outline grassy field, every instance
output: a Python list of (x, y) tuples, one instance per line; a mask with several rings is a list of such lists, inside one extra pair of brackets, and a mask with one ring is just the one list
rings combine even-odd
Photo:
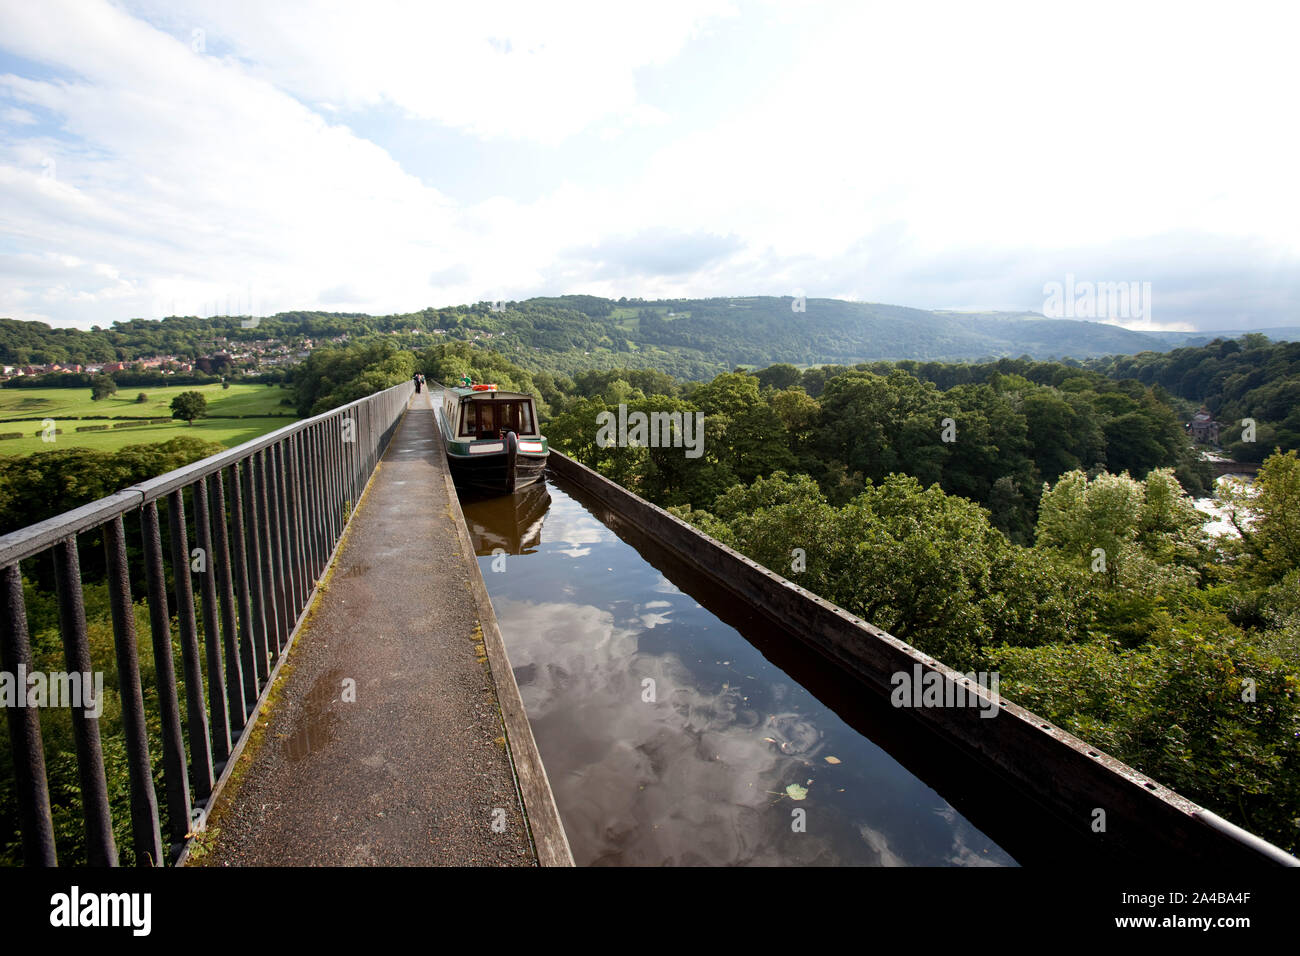
[(239, 419), (199, 419), (191, 426), (181, 421), (137, 427), (78, 433), (72, 430), (77, 426), (113, 423), (106, 420), (60, 421), (58, 426), (65, 432), (55, 436), (54, 442), (45, 442), (38, 436), (41, 429), (39, 422), (12, 423), (0, 425), (0, 432), (23, 431), (25, 438), (0, 440), (0, 455), (16, 456), (62, 448), (83, 447), (98, 450), (114, 450), (127, 445), (156, 443), (183, 436), (190, 436), (232, 447), (292, 423), (297, 419), (282, 417), (259, 417)]
[(611, 317), (623, 331), (631, 333), (638, 329), (639, 313), (643, 310), (657, 312), (664, 320), (670, 322), (690, 315), (689, 310), (675, 311), (673, 315), (667, 315), (670, 310), (668, 306), (636, 305), (638, 306), (627, 306), (615, 307), (611, 313)]
[[(295, 412), (292, 407), (279, 404), (281, 400), (291, 397), (291, 391), (277, 386), (250, 384), (233, 384), (226, 390), (218, 384), (196, 386), (138, 387), (121, 387), (117, 394), (99, 401), (92, 400), (90, 388), (0, 388), (0, 432), (26, 430), (26, 426), (4, 427), (3, 419), (29, 419), (38, 423), (46, 417), (60, 422), (60, 426), (70, 433), (71, 427), (59, 420), (64, 417), (102, 417), (125, 416), (148, 418), (171, 417), (171, 400), (183, 391), (199, 391), (207, 399), (209, 416), (271, 415)], [(146, 402), (137, 404), (136, 397), (142, 392), (148, 397)]]

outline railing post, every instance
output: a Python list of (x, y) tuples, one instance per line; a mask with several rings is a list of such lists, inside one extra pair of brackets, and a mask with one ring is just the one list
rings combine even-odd
[(332, 448), (329, 437), (333, 422), (322, 422), (318, 430), (317, 437), (321, 483), (321, 499), (323, 506), (322, 535), (322, 573), (332, 553), (338, 530), (335, 524), (335, 503), (333, 499), (334, 477), (332, 462)]
[(305, 433), (304, 482), (308, 492), (308, 527), (312, 544), (313, 564), (313, 580), (318, 581), (324, 572), (328, 554), (325, 548), (325, 513), (323, 491), (323, 474), (320, 457), (320, 425), (313, 425)]
[(292, 569), (292, 599), (287, 617), (287, 635), (292, 632), (300, 609), (304, 604), (307, 591), (307, 563), (301, 536), (301, 491), (298, 481), (297, 460), (297, 442), (295, 438), (291, 438), (282, 444), (280, 473), (285, 502), (283, 513), (285, 517), (285, 549), (288, 567)]
[(347, 460), (348, 499), (351, 503), (352, 511), (356, 508), (359, 491), (359, 478), (361, 469), (360, 456), (361, 428), (359, 415), (355, 408), (349, 410), (346, 416), (349, 440), (345, 445)]
[(257, 665), (256, 647), (260, 641), (259, 635), (263, 626), (263, 613), (260, 590), (260, 575), (257, 562), (258, 549), (255, 527), (255, 515), (252, 503), (251, 457), (232, 466), (232, 508), (235, 567), (234, 574), (239, 587), (240, 653), (244, 678), (245, 720), (251, 720), (264, 677)]
[(284, 488), (282, 463), (284, 452), (284, 443), (265, 449), (263, 468), (270, 526), (278, 615), (277, 620), (278, 626), (275, 645), (270, 648), (272, 661), (276, 660), (287, 642), (292, 626), (295, 587), (292, 561), (289, 554), (290, 546), (287, 533), (287, 496)]
[(300, 606), (304, 606), (318, 576), (316, 564), (316, 545), (313, 530), (312, 519), (314, 511), (308, 464), (310, 448), (310, 429), (298, 434), (294, 449), (294, 477), (297, 487), (296, 499), (298, 520), (297, 537), (302, 553), (304, 576), (303, 594)]
[(170, 632), (170, 617), (167, 603), (159, 522), (156, 501), (149, 501), (143, 506), (142, 529), (157, 690), (161, 717), (165, 789), (167, 798), (169, 839), (174, 845), (183, 842), (190, 827), (190, 791), (180, 719)]
[[(15, 788), (25, 864), (29, 866), (54, 867), (57, 861), (38, 708), (17, 706), (6, 709), (14, 771)], [(20, 565), (16, 563), (0, 570), (0, 600), (3, 604), (3, 625), (0, 629), (0, 669), (15, 675), (20, 671), (31, 672), (33, 664), (27, 625)], [(25, 685), (17, 692), (27, 694)]]
[(169, 494), (168, 524), (172, 556), (173, 579), (179, 628), (187, 706), (186, 717), (190, 747), (190, 775), (195, 798), (201, 802), (210, 795), (213, 782), (213, 767), (202, 671), (198, 649), (194, 602), (190, 575), (191, 567), (182, 488)]
[(320, 531), (320, 520), (322, 513), (320, 494), (320, 478), (317, 468), (316, 425), (304, 430), (300, 468), (301, 481), (304, 492), (304, 511), (305, 515), (304, 534), (308, 544), (310, 571), (309, 579), (313, 586), (323, 573), (322, 542)]
[(346, 498), (346, 459), (342, 441), (343, 415), (337, 415), (330, 420), (330, 427), (327, 431), (327, 447), (330, 457), (332, 510), (334, 517), (334, 534), (336, 538), (342, 534), (345, 522), (344, 505)]
[(76, 535), (57, 543), (54, 548), (55, 585), (58, 596), (60, 625), (68, 677), (74, 674), (81, 674), (82, 692), (80, 706), (70, 707), (83, 807), (88, 859), (91, 866), (115, 867), (118, 862), (107, 791), (107, 785), (97, 717), (91, 714), (85, 684), (92, 681), (92, 667), (87, 636)]
[(378, 464), (378, 431), (374, 403), (367, 403), (366, 408), (368, 427), (370, 455), (367, 470), (367, 481), (372, 476)]
[(126, 539), (122, 516), (118, 515), (104, 526), (104, 545), (106, 554), (123, 729), (127, 751), (133, 842), (136, 866), (165, 866), (156, 792), (154, 786), (137, 648), (137, 637), (126, 550)]
[(236, 603), (230, 551), (230, 539), (227, 526), (228, 519), (224, 487), (224, 471), (217, 471), (211, 478), (215, 500), (215, 564), (219, 591), (225, 678), (228, 706), (228, 716), (232, 738), (245, 726), (246, 719), (244, 683), (239, 651), (238, 626), (247, 626), (247, 617), (241, 605), (238, 620), (244, 623), (237, 626)]
[(278, 592), (276, 578), (283, 580), (283, 568), (277, 567), (278, 541), (277, 518), (268, 505), (268, 459), (271, 453), (267, 448), (251, 457), (254, 467), (256, 512), (263, 527), (259, 539), (259, 562), (265, 619), (264, 644), (258, 648), (258, 675), (265, 681), (270, 677), (268, 663), (281, 646), (283, 596)]
[(221, 653), (221, 632), (217, 609), (216, 556), (213, 550), (206, 479), (199, 479), (193, 486), (194, 516), (197, 544), (202, 556), (203, 566), (200, 588), (203, 611), (204, 644), (208, 685), (208, 699), (211, 717), (212, 756), (215, 763), (224, 763), (230, 754), (231, 740)]

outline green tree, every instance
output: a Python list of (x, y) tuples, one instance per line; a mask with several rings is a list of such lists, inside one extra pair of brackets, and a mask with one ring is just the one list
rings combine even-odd
[(1070, 561), (1102, 573), (1111, 585), (1116, 584), (1122, 565), (1135, 554), (1139, 521), (1144, 499), (1142, 485), (1127, 475), (1113, 475), (1104, 472), (1091, 479), (1082, 471), (1076, 470), (1066, 474), (1054, 485), (1045, 485), (1040, 499), (1036, 538), (1038, 546), (1059, 551)]
[(186, 391), (174, 397), (171, 404), (172, 417), (183, 420), (191, 425), (195, 419), (207, 416), (207, 402), (205, 397), (202, 393), (195, 391)]
[[(345, 348), (323, 348), (313, 350), (297, 372), (294, 380), (298, 412), (304, 417), (329, 410), (411, 379), (417, 368), (414, 354), (397, 346), (386, 335), (351, 343)], [(429, 377), (444, 382), (453, 380), (435, 375), (430, 370)], [(513, 388), (513, 383), (500, 382), (503, 388)]]
[(775, 364), (755, 373), (762, 387), (780, 390), (788, 389), (801, 384), (803, 375), (796, 367), (787, 363)]
[(994, 656), (1002, 678), (1001, 693), (1184, 795), (1294, 853), (1300, 846), (1300, 820), (1294, 811), (1300, 800), (1300, 750), (1294, 745), (1300, 730), (1300, 683), (1293, 666), (1256, 648), (1220, 615), (1205, 614), (1163, 629), (1148, 645), (1116, 652), (1107, 641), (1025, 648), (1003, 647)]
[(1202, 528), (1204, 520), (1168, 469), (1157, 469), (1140, 483), (1126, 474), (1118, 476), (1103, 472), (1092, 478), (1077, 470), (1065, 474), (1054, 486), (1044, 486), (1039, 509), (1036, 549), (1058, 555), (1062, 563), (1087, 574), (1094, 583), (1097, 623), (1103, 632), (1131, 647), (1143, 643), (1194, 597), (1206, 560), (1207, 545)]
[(737, 486), (718, 497), (710, 511), (679, 510), (679, 514), (716, 538), (810, 590), (955, 667), (967, 669), (984, 663), (989, 648), (997, 643), (1034, 644), (1083, 638), (1090, 620), (1081, 574), (1055, 565), (1050, 557), (1011, 545), (989, 522), (987, 512), (965, 499), (945, 494), (936, 484), (925, 490), (910, 476), (892, 475), (839, 509), (829, 504), (812, 478), (778, 473), (747, 486)]
[(91, 378), (92, 396), (92, 400), (97, 401), (108, 397), (117, 392), (117, 384), (112, 377), (104, 374), (97, 374)]
[(897, 369), (885, 377), (862, 371), (849, 371), (829, 379), (822, 394), (823, 422), (815, 440), (818, 453), (825, 459), (842, 462), (849, 473), (859, 472), (865, 479), (878, 482), (893, 472), (905, 472), (914, 476), (925, 486), (940, 480), (951, 446), (942, 440), (942, 421), (951, 414), (937, 388)]
[(161, 443), (129, 445), (111, 452), (79, 447), (60, 448), (19, 456), (0, 456), (0, 534), (4, 534), (110, 495), (123, 488), (219, 452), (222, 446), (184, 435)]
[(602, 400), (594, 398), (582, 398), (569, 403), (564, 413), (552, 419), (546, 426), (547, 437), (552, 447), (565, 453), (588, 467), (597, 468), (605, 450), (599, 447), (596, 440), (600, 427), (597, 420), (601, 414), (610, 410)]
[[(1243, 543), (1252, 557), (1255, 570), (1266, 580), (1275, 581), (1300, 566), (1300, 462), (1294, 449), (1283, 454), (1279, 449), (1263, 463), (1255, 479), (1253, 493), (1243, 488), (1229, 493), (1234, 523), (1241, 534)], [(1253, 516), (1252, 520), (1244, 520), (1243, 511)]]

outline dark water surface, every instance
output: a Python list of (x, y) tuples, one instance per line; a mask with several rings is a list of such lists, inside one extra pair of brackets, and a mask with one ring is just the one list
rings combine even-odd
[[(552, 481), (509, 496), (462, 503), (516, 677), (578, 865), (1014, 865), (1017, 861), (954, 807), (999, 803), (934, 749), (899, 712), (891, 710), (720, 588), (700, 580), (678, 560), (572, 488)], [(946, 793), (952, 804), (913, 772), (918, 769)], [(907, 755), (910, 771), (890, 753)]]

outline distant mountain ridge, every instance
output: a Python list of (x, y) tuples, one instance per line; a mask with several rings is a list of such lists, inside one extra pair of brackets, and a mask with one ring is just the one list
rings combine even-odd
[[(930, 311), (899, 306), (828, 299), (808, 299), (802, 304), (789, 297), (753, 297), (731, 299), (683, 300), (637, 304), (633, 308), (658, 310), (666, 306), (675, 312), (672, 319), (640, 321), (639, 338), (648, 344), (728, 350), (735, 364), (760, 364), (773, 361), (844, 363), (883, 360), (956, 361), (1028, 355), (1037, 359), (1072, 357), (1082, 359), (1111, 354), (1132, 354), (1149, 350), (1159, 351), (1214, 338), (1213, 334), (1134, 331), (1101, 322), (1070, 319), (1050, 319), (1036, 313)], [(1245, 330), (1225, 334), (1237, 338)]]
[(1300, 341), (1300, 326), (1182, 332), (1154, 332), (1148, 333), (1168, 342), (1175, 347), (1198, 346), (1206, 344), (1217, 339), (1229, 340), (1238, 338), (1245, 334), (1252, 333), (1263, 334), (1273, 341)]
[[(199, 356), (216, 344), (225, 347), (261, 340), (324, 342), (373, 333), (393, 335), (406, 347), (420, 347), (441, 340), (475, 341), (499, 351), (533, 371), (577, 372), (589, 369), (620, 367), (658, 368), (680, 378), (705, 379), (736, 367), (788, 363), (800, 366), (903, 360), (954, 362), (1017, 358), (1082, 360), (1104, 356), (1159, 352), (1210, 341), (1215, 337), (1238, 338), (1247, 331), (1178, 333), (1136, 331), (1096, 321), (1048, 318), (1033, 312), (953, 312), (830, 299), (759, 296), (661, 300), (611, 299), (588, 295), (564, 295), (507, 302), (485, 302), (378, 316), (357, 313), (285, 312), (251, 322), (242, 317), (170, 317), (157, 321), (134, 319), (91, 330), (52, 329), (44, 323), (0, 319), (0, 360), (13, 364), (129, 360), (159, 354)], [(1300, 340), (1300, 328), (1262, 330), (1272, 338)]]

